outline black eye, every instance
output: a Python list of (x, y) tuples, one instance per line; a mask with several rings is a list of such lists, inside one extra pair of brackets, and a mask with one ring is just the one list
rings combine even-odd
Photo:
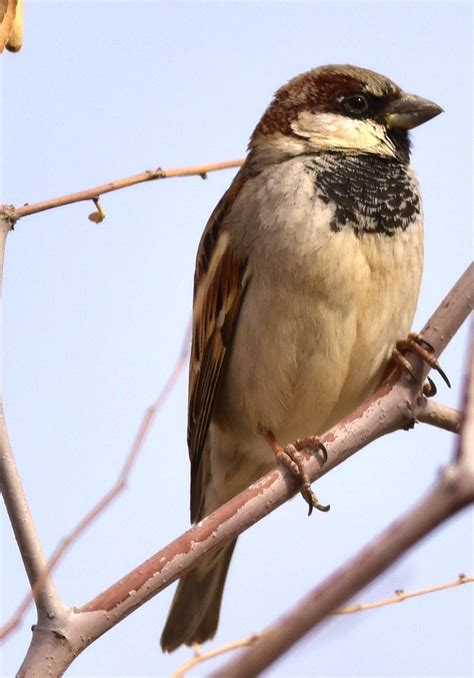
[(367, 112), (368, 108), (368, 101), (364, 96), (359, 94), (354, 94), (356, 95), (351, 95), (344, 98), (342, 103), (345, 110), (349, 113), (355, 115), (361, 115)]

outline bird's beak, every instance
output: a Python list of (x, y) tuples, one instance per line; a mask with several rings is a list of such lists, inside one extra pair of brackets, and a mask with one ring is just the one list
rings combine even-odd
[(392, 129), (395, 128), (409, 130), (431, 119), (444, 111), (440, 106), (433, 102), (415, 95), (403, 93), (400, 97), (388, 103), (381, 113), (383, 119), (388, 128)]

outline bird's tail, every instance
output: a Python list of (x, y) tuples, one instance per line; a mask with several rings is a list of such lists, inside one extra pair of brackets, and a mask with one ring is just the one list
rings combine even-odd
[(191, 645), (195, 643), (202, 643), (214, 636), (217, 628), (224, 586), (232, 554), (237, 540), (234, 540), (216, 553), (205, 559), (195, 568), (186, 574), (179, 582), (161, 638), (161, 646), (164, 651), (171, 652), (182, 644)]

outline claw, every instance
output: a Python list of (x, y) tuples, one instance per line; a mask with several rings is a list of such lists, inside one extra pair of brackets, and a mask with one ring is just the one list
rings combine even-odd
[(428, 398), (430, 397), (434, 397), (435, 396), (437, 392), (437, 388), (435, 384), (432, 379), (428, 376), (427, 377), (427, 381), (423, 386), (423, 395)]
[(326, 463), (328, 455), (326, 447), (322, 444), (316, 436), (297, 439), (294, 444), (289, 444), (283, 449), (279, 444), (271, 431), (262, 429), (261, 432), (273, 451), (278, 462), (286, 466), (299, 481), (301, 494), (308, 505), (308, 517), (315, 508), (325, 513), (330, 510), (330, 505), (325, 505), (321, 504), (312, 489), (308, 474), (305, 467), (305, 463), (302, 451), (306, 449), (321, 451), (323, 459), (322, 463)]
[(393, 359), (407, 371), (415, 379), (413, 371), (410, 364), (401, 351), (407, 350), (411, 350), (416, 353), (433, 369), (440, 375), (448, 387), (451, 388), (450, 382), (446, 374), (440, 365), (438, 361), (432, 354), (434, 347), (417, 333), (410, 333), (406, 339), (398, 341), (392, 355)]
[(412, 380), (416, 382), (416, 378), (412, 369), (411, 365), (404, 355), (396, 347), (392, 353), (392, 357), (396, 363), (397, 363), (411, 376)]
[(323, 466), (327, 462), (328, 456), (327, 448), (320, 440), (317, 436), (310, 436), (306, 437), (297, 439), (294, 443), (294, 447), (299, 451), (306, 449), (316, 453), (321, 452)]
[(312, 514), (314, 508), (322, 512), (328, 512), (330, 509), (330, 505), (325, 505), (321, 504), (318, 498), (311, 488), (309, 481), (302, 483), (301, 489), (301, 493), (308, 505), (308, 517)]
[(312, 503), (308, 502), (309, 507), (308, 514), (309, 517), (312, 513), (314, 508), (322, 512), (328, 512), (330, 509), (330, 504), (326, 505), (321, 504), (318, 499), (316, 495), (312, 492), (311, 493), (311, 502)]
[(420, 333), (410, 332), (407, 339), (413, 341), (419, 345), (424, 346), (429, 351), (433, 353), (435, 349), (434, 350), (434, 346), (422, 337)]
[(449, 379), (444, 371), (441, 367), (437, 360), (434, 361), (432, 365), (431, 365), (434, 370), (438, 372), (438, 373), (442, 378), (445, 383), (448, 387), (449, 388), (451, 388), (451, 384)]

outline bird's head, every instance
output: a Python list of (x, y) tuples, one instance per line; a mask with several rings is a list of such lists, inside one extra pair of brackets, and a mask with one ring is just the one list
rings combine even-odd
[(249, 149), (258, 153), (281, 158), (319, 151), (343, 151), (349, 153), (372, 153), (397, 158), (408, 163), (409, 157), (409, 146), (408, 131), (442, 112), (442, 108), (435, 103), (415, 95), (405, 93), (401, 88), (388, 78), (373, 71), (349, 65), (328, 65), (311, 70), (292, 79), (278, 90), (251, 137)]

